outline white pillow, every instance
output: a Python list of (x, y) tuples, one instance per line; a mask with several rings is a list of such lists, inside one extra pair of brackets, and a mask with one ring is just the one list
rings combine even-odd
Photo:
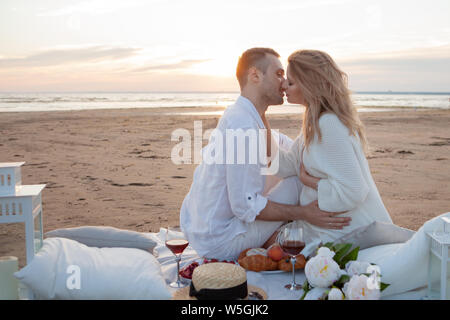
[(375, 221), (368, 225), (358, 228), (336, 240), (335, 243), (352, 243), (355, 247), (359, 245), (360, 250), (376, 246), (395, 243), (403, 243), (409, 240), (416, 232), (393, 224), (377, 221)]
[(393, 244), (389, 244), (371, 247), (363, 250), (359, 251), (357, 260), (372, 263), (379, 265), (383, 260), (391, 255), (395, 254), (395, 253), (404, 243), (395, 243)]
[(131, 248), (101, 248), (89, 247), (73, 240), (61, 238), (50, 238), (44, 240), (44, 245), (29, 264), (13, 275), (31, 289), (37, 299), (170, 299), (171, 295), (162, 274), (160, 265), (154, 256), (142, 250)]
[[(427, 232), (442, 231), (443, 227), (442, 217), (450, 217), (450, 212), (436, 217), (428, 221), (406, 242), (390, 246), (386, 245), (373, 248), (370, 250), (362, 250), (359, 254), (358, 260), (364, 260), (378, 264), (381, 270), (382, 277), (382, 281), (391, 285), (381, 293), (383, 297), (394, 295), (417, 289), (427, 285), (428, 279), (428, 266), (430, 251), (430, 242)], [(439, 281), (440, 275), (440, 267), (438, 263), (433, 263), (430, 270), (430, 277), (432, 283)]]
[(100, 226), (82, 226), (84, 227), (66, 228), (56, 229), (45, 233), (45, 237), (51, 237), (68, 238), (92, 247), (100, 247), (98, 248), (109, 247), (137, 248), (148, 251), (152, 254), (153, 250), (157, 243), (144, 233), (129, 230), (125, 230), (112, 227)]

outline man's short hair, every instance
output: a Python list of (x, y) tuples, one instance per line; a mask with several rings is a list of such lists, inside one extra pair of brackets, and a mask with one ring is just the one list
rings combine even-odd
[(248, 71), (251, 67), (255, 67), (262, 72), (265, 73), (267, 69), (268, 65), (266, 58), (265, 60), (267, 54), (271, 54), (278, 58), (281, 56), (274, 50), (270, 48), (257, 48), (252, 48), (247, 50), (240, 56), (237, 67), (236, 72), (236, 76), (240, 85), (241, 89), (246, 85), (247, 81), (247, 75)]

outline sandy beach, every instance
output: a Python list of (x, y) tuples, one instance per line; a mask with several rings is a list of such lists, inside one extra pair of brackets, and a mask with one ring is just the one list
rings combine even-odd
[[(109, 226), (144, 232), (156, 232), (161, 227), (178, 224), (180, 206), (191, 184), (195, 164), (176, 165), (171, 162), (171, 150), (178, 143), (171, 140), (171, 133), (178, 128), (184, 128), (193, 133), (194, 120), (202, 120), (203, 130), (215, 128), (219, 116), (169, 115), (175, 111), (187, 111), (196, 112), (199, 108), (159, 109), (128, 109), (81, 111), (0, 113), (0, 162), (27, 162), (22, 168), (22, 184), (46, 184), (43, 194), (43, 210), (44, 232), (59, 228), (93, 225)], [(416, 230), (427, 220), (450, 210), (450, 110), (404, 109), (390, 112), (371, 112), (359, 113), (365, 125), (370, 145), (369, 163), (373, 176), (386, 207), (397, 225)], [(24, 239), (24, 228), (22, 224), (0, 224), (0, 256), (7, 255), (18, 256), (23, 267), (25, 254)], [(301, 114), (289, 115), (272, 115), (268, 117), (272, 127), (294, 138), (298, 135), (301, 125)]]

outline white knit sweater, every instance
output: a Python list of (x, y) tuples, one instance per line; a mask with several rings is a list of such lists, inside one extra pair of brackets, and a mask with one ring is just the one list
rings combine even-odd
[[(304, 186), (300, 192), (300, 204), (304, 206), (317, 199), (321, 210), (333, 212), (347, 211), (343, 216), (350, 216), (352, 220), (350, 225), (340, 230), (336, 230), (320, 228), (305, 222), (304, 226), (306, 235), (315, 238), (319, 237), (324, 241), (332, 241), (347, 233), (376, 221), (393, 223), (384, 205), (371, 175), (369, 166), (358, 137), (349, 134), (349, 130), (341, 122), (335, 114), (327, 113), (320, 116), (319, 125), (322, 136), (321, 143), (316, 135), (309, 148), (303, 150), (303, 161), (306, 171), (311, 175), (320, 179), (317, 190)], [(301, 134), (296, 140), (289, 151), (279, 151), (279, 170), (277, 175), (282, 178), (294, 175), (299, 175), (300, 170), (301, 152), (304, 146), (303, 138)]]

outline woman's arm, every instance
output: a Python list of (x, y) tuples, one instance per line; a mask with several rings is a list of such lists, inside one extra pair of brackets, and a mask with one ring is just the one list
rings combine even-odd
[(317, 190), (318, 188), (318, 184), (321, 179), (313, 176), (309, 175), (304, 166), (302, 162), (300, 165), (300, 173), (299, 177), (301, 182), (305, 185), (313, 189)]
[(271, 162), (271, 166), (276, 165), (276, 161), (278, 161), (277, 166), (278, 164), (278, 171), (274, 174), (280, 178), (288, 178), (286, 177), (297, 175), (297, 169), (300, 162), (300, 152), (301, 138), (302, 137), (298, 136), (288, 151), (283, 150), (279, 147), (273, 161)]

